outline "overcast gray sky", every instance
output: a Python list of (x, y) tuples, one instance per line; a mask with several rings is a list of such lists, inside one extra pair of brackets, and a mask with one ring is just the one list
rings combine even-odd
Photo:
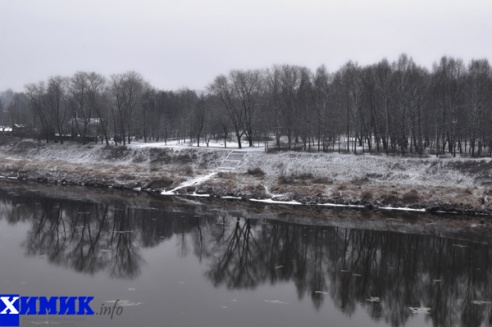
[(265, 68), (275, 64), (296, 64), (315, 69), (323, 63), (331, 71), (335, 71), (350, 59), (362, 65), (374, 63), (383, 58), (393, 61), (404, 51), (419, 64), (429, 67), (443, 55), (462, 58), (467, 62), (473, 58), (487, 58), (491, 62), (492, 44), (492, 0), (414, 0), (410, 1), (386, 0), (196, 0), (0, 0), (0, 91), (10, 88), (21, 92), (25, 84), (44, 80), (53, 75), (71, 75), (77, 71), (94, 71), (107, 75), (134, 70), (140, 73), (155, 87), (168, 90), (181, 88), (204, 89), (217, 75), (233, 69)]

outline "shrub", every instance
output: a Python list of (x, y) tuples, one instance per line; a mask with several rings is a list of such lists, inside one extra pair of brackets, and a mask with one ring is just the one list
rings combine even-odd
[(413, 203), (419, 201), (420, 199), (419, 193), (414, 189), (413, 189), (406, 193), (402, 196), (402, 200), (406, 203)]
[(365, 190), (361, 195), (361, 199), (366, 202), (368, 202), (372, 200), (373, 198), (373, 193), (371, 191), (367, 190)]
[(192, 176), (194, 172), (193, 171), (192, 167), (188, 166), (186, 166), (184, 170), (185, 175), (190, 176)]
[(247, 174), (252, 175), (257, 177), (261, 177), (265, 175), (265, 173), (261, 168), (257, 167), (255, 168), (250, 168), (247, 170)]

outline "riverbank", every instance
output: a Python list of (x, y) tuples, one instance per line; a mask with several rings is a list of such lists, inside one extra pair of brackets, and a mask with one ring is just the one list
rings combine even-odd
[[(492, 161), (488, 159), (456, 158), (414, 158), (379, 155), (360, 155), (329, 153), (284, 152), (273, 154), (249, 150), (235, 170), (228, 172), (216, 171), (232, 149), (177, 146), (153, 146), (135, 144), (125, 147), (107, 147), (103, 145), (47, 144), (27, 140), (17, 141), (12, 139), (0, 145), (0, 174), (3, 178), (52, 184), (71, 185), (132, 190), (168, 194), (172, 190), (177, 194), (189, 194), (295, 204), (320, 205), (337, 207), (342, 206), (380, 210), (402, 208), (409, 210), (432, 212), (451, 212), (469, 215), (492, 215)], [(188, 183), (195, 178), (198, 183)]]

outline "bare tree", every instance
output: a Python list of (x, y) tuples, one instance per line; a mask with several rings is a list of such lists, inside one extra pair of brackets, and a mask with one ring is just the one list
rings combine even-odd
[(45, 83), (41, 81), (42, 82), (37, 83), (33, 83), (26, 85), (26, 93), (29, 99), (33, 113), (34, 113), (35, 117), (39, 118), (40, 128), (40, 137), (44, 137), (47, 143), (48, 142), (53, 139), (54, 133), (54, 129), (50, 122), (47, 111), (46, 96), (46, 88)]
[(250, 70), (246, 71), (232, 71), (230, 74), (230, 78), (240, 102), (240, 105), (244, 114), (243, 125), (244, 134), (248, 140), (249, 146), (253, 146), (253, 141), (254, 129), (259, 118), (258, 111), (261, 104), (263, 93), (263, 87), (264, 83), (263, 74), (260, 70)]
[(325, 133), (328, 117), (328, 112), (330, 77), (324, 65), (317, 69), (314, 78), (313, 86), (314, 88), (314, 109), (315, 127), (315, 131), (317, 143), (317, 150), (320, 151), (322, 146), (324, 151), (326, 148), (325, 140), (326, 136)]
[(277, 147), (280, 147), (281, 128), (282, 112), (282, 104), (281, 81), (281, 67), (276, 65), (270, 69), (266, 71), (265, 78), (266, 104), (269, 111), (270, 121), (274, 123), (272, 127), (275, 137), (275, 142)]
[(228, 79), (225, 75), (221, 75), (215, 78), (213, 83), (209, 85), (208, 90), (217, 96), (220, 101), (225, 112), (234, 130), (235, 135), (237, 139), (239, 149), (242, 148), (241, 143), (241, 138), (244, 134), (243, 125), (244, 116), (243, 107), (239, 105), (238, 100), (235, 93), (234, 86)]
[(287, 136), (289, 150), (292, 146), (292, 142), (295, 137), (297, 142), (298, 130), (297, 120), (298, 110), (296, 100), (297, 94), (300, 84), (300, 67), (296, 66), (283, 65), (281, 68), (281, 88), (283, 104), (282, 105), (282, 114), (285, 133)]
[(29, 126), (30, 127), (34, 126), (33, 115), (29, 113), (29, 100), (25, 93), (15, 93), (6, 110), (6, 114), (10, 117), (11, 124), (12, 126), (16, 124), (21, 125)]
[(143, 87), (143, 78), (137, 72), (130, 72), (123, 74), (111, 75), (110, 91), (113, 96), (114, 102), (112, 113), (114, 122), (115, 132), (119, 131), (121, 134), (121, 140), (124, 145), (131, 142), (131, 138), (134, 114), (136, 109), (140, 104), (140, 98)]
[(72, 132), (72, 137), (79, 135), (81, 138), (83, 143), (86, 143), (90, 125), (93, 123), (92, 117), (93, 111), (93, 106), (90, 105), (89, 98), (89, 89), (88, 74), (84, 72), (78, 72), (69, 80), (69, 91), (70, 97), (68, 102), (71, 108), (72, 118), (70, 121)]
[(104, 77), (94, 72), (86, 74), (87, 84), (87, 95), (89, 104), (92, 109), (91, 110), (95, 112), (99, 120), (99, 127), (106, 143), (106, 145), (109, 145), (109, 106), (108, 95), (106, 92), (106, 81)]
[(66, 130), (65, 125), (68, 115), (67, 93), (68, 89), (68, 79), (60, 76), (58, 76), (49, 78), (47, 86), (46, 95), (47, 108), (48, 116), (51, 122), (54, 126), (59, 136), (60, 142), (63, 143), (65, 130)]

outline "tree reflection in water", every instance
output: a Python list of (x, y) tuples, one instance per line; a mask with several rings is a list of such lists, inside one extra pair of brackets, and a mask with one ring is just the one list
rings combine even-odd
[(70, 268), (82, 273), (93, 274), (103, 271), (113, 278), (133, 279), (139, 277), (143, 260), (141, 249), (154, 247), (176, 235), (179, 255), (185, 256), (192, 252), (206, 268), (205, 276), (215, 287), (224, 286), (230, 289), (253, 289), (261, 285), (291, 282), (295, 284), (299, 300), (309, 297), (315, 308), (320, 309), (328, 296), (337, 308), (349, 316), (359, 309), (365, 310), (376, 320), (382, 320), (393, 326), (403, 326), (412, 315), (410, 307), (431, 307), (430, 314), (425, 317), (435, 326), (469, 326), (492, 325), (491, 305), (479, 302), (492, 300), (490, 258), (490, 245), (473, 242), (427, 236), (320, 226), (305, 226), (275, 221), (265, 221), (233, 217), (224, 212), (217, 217), (199, 218), (193, 213), (193, 209), (185, 213), (170, 208), (166, 211), (127, 207), (123, 204), (110, 204), (40, 198), (33, 199), (1, 193), (0, 206), (0, 218), (14, 224), (21, 221), (33, 224), (23, 244), (29, 256), (44, 255), (50, 263)]

